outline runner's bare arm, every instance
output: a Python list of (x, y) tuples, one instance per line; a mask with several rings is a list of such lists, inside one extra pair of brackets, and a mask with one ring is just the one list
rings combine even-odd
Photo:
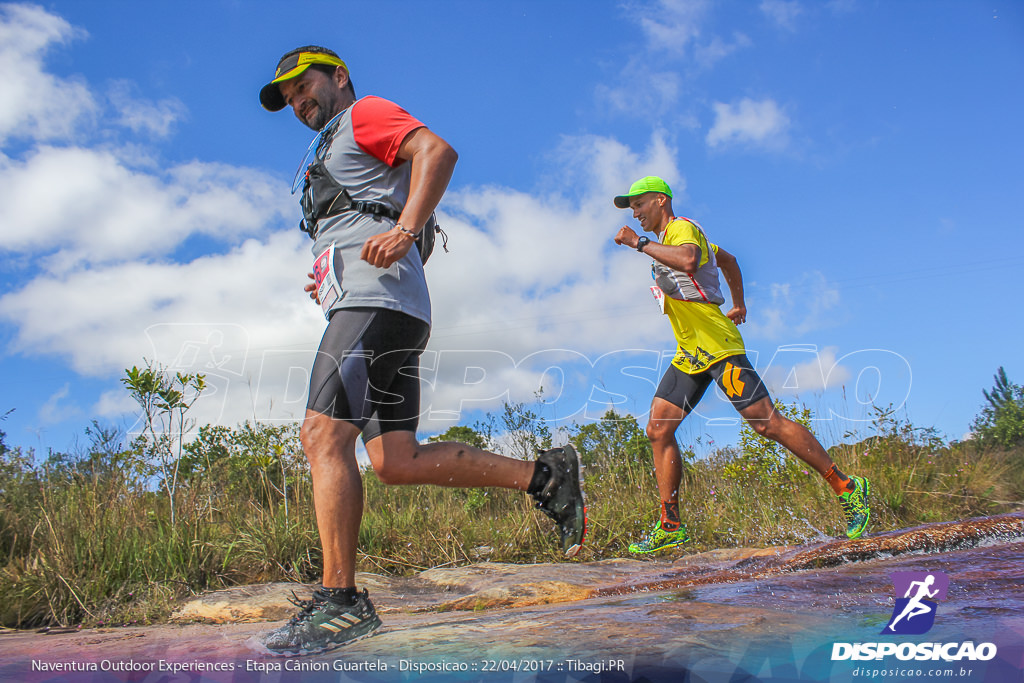
[(731, 254), (719, 246), (716, 252), (717, 263), (729, 288), (733, 305), (725, 315), (737, 325), (744, 323), (747, 314), (744, 297), (744, 290), (742, 276), (737, 259)]
[(437, 207), (451, 179), (458, 157), (457, 152), (444, 140), (426, 128), (420, 128), (408, 134), (399, 149), (397, 157), (409, 161), (412, 165), (409, 197), (400, 220), (411, 229), (419, 230)]
[(411, 173), (409, 197), (398, 221), (408, 232), (393, 230), (373, 236), (365, 243), (361, 256), (365, 261), (382, 268), (387, 268), (405, 255), (414, 242), (413, 233), (418, 234), (440, 201), (452, 176), (458, 155), (448, 143), (425, 127), (421, 127), (409, 133), (400, 146), (397, 156), (411, 164)]
[[(699, 267), (701, 256), (701, 248), (694, 244), (666, 245), (652, 241), (644, 248), (643, 253), (673, 269), (689, 273), (695, 272)], [(635, 249), (638, 243), (639, 237), (636, 232), (627, 226), (623, 226), (619, 231), (614, 239), (617, 244), (628, 246)]]

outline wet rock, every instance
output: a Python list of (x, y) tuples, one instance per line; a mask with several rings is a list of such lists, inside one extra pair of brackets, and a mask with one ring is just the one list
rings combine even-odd
[[(390, 577), (368, 573), (357, 573), (357, 586), (369, 590), (380, 613), (467, 610), (533, 605), (587, 599), (595, 587), (613, 585), (649, 564), (625, 559), (613, 559), (585, 564), (574, 564), (567, 578), (566, 565), (540, 564), (521, 565), (486, 562), (463, 567), (431, 569), (410, 577)], [(297, 610), (290, 598), (308, 599), (315, 587), (310, 584), (275, 583), (264, 585), (242, 586), (211, 592), (188, 600), (172, 614), (171, 622), (235, 623), (279, 620), (291, 616)]]
[[(809, 569), (822, 569), (882, 557), (893, 557), (908, 553), (939, 552), (974, 547), (981, 543), (1024, 538), (1024, 512), (931, 525), (875, 535), (854, 541), (844, 540), (799, 547), (720, 549), (668, 560), (656, 558), (643, 560), (618, 558), (587, 563), (522, 565), (486, 562), (461, 567), (428, 569), (412, 577), (391, 577), (359, 572), (356, 584), (369, 590), (380, 613), (446, 611), (477, 611), (485, 609), (510, 608), (583, 600), (596, 596), (668, 590), (712, 583), (736, 582)], [(308, 599), (314, 586), (277, 583), (259, 586), (245, 586), (213, 592), (189, 600), (173, 613), (172, 622), (237, 623), (282, 620), (293, 614), (296, 608), (289, 600), (293, 591), (302, 599)]]
[(288, 600), (292, 590), (305, 588), (287, 583), (272, 583), (272, 584), (235, 587), (207, 593), (187, 601), (172, 614), (169, 621), (178, 623), (197, 622), (216, 624), (283, 620), (295, 609)]
[[(972, 680), (1013, 680), (1002, 673), (1019, 674), (1019, 666), (1000, 659), (1024, 650), (1024, 513), (945, 524), (930, 525), (866, 538), (791, 548), (721, 550), (679, 557), (549, 565), (512, 565), (492, 563), (428, 571), (405, 579), (360, 573), (359, 584), (370, 588), (386, 626), (379, 634), (308, 661), (385, 662), (396, 671), (400, 661), (463, 661), (479, 666), (485, 661), (547, 661), (551, 671), (578, 680), (600, 662), (619, 661), (630, 679), (682, 680), (686, 677), (656, 678), (650, 672), (699, 670), (706, 680), (733, 680), (735, 672), (775, 671), (776, 667), (839, 667), (828, 659), (833, 641), (876, 641), (893, 608), (892, 572), (941, 570), (950, 577), (950, 591), (927, 638), (939, 642), (971, 639), (998, 643), (1001, 658), (971, 665), (989, 667)], [(295, 608), (286, 600), (293, 589), (304, 598), (312, 588), (291, 583), (219, 591), (181, 607), (180, 619), (224, 622), (115, 629), (84, 629), (75, 633), (0, 631), (0, 680), (23, 680), (37, 663), (84, 663), (105, 661), (237, 662), (240, 669), (265, 658), (258, 635), (275, 626), (260, 620), (287, 618)], [(304, 680), (298, 675), (274, 679), (282, 682)]]
[(896, 556), (913, 552), (935, 553), (976, 547), (982, 543), (1024, 539), (1024, 511), (1010, 514), (945, 523), (924, 525), (919, 527), (874, 535), (862, 539), (842, 541), (800, 551), (790, 556), (784, 556), (787, 568), (792, 571), (808, 568), (836, 566), (844, 563), (864, 560), (882, 556)]
[[(308, 600), (316, 585), (278, 582), (277, 583), (241, 586), (209, 592), (186, 600), (170, 617), (171, 623), (192, 623), (196, 622), (215, 624), (275, 621), (291, 617), (297, 609), (293, 599)], [(399, 577), (390, 577), (369, 573), (358, 572), (357, 585), (370, 591), (378, 611), (385, 613), (396, 611), (400, 607), (407, 609), (421, 609), (428, 605), (435, 605), (444, 599), (437, 588)]]
[(594, 594), (593, 589), (575, 584), (558, 581), (541, 581), (534, 583), (517, 583), (507, 587), (491, 588), (476, 592), (468, 596), (443, 603), (437, 607), (437, 611), (460, 610), (470, 610), (474, 611), (502, 607), (520, 607), (561, 602), (569, 602), (587, 599)]
[(767, 578), (790, 572), (835, 567), (911, 554), (930, 554), (969, 549), (988, 544), (1024, 540), (1024, 512), (945, 523), (929, 524), (914, 528), (879, 534), (855, 540), (840, 540), (798, 547), (782, 547), (757, 550), (745, 549), (718, 550), (682, 558), (656, 576), (649, 572), (632, 578), (619, 585), (597, 588), (594, 595), (614, 595), (642, 591), (659, 591), (713, 583), (717, 584)]

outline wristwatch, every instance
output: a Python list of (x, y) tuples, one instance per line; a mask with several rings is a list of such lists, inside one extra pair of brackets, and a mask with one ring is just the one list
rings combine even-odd
[(650, 239), (645, 236), (640, 236), (636, 248), (637, 251), (642, 252), (644, 248), (650, 243)]

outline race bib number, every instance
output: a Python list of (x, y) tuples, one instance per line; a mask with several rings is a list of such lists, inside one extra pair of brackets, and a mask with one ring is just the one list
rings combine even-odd
[(650, 287), (652, 293), (661, 313), (665, 314), (665, 294), (659, 286), (655, 285)]
[(343, 291), (337, 278), (334, 261), (335, 255), (335, 246), (334, 243), (320, 254), (314, 262), (313, 271), (317, 292), (318, 299), (325, 317), (329, 319), (329, 314), (333, 306), (342, 297)]

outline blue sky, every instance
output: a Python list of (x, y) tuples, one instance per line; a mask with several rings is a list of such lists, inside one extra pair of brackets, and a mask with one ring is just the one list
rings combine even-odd
[[(620, 225), (636, 223), (610, 201), (640, 175), (661, 174), (674, 187), (676, 213), (699, 220), (713, 239), (738, 257), (746, 283), (749, 323), (741, 327), (751, 356), (779, 398), (813, 408), (821, 438), (831, 444), (864, 427), (874, 408), (893, 405), (914, 422), (957, 439), (966, 433), (998, 366), (1024, 384), (1018, 306), (1024, 203), (1024, 6), (1016, 2), (871, 1), (452, 2), (62, 2), (0, 4), (0, 251), (0, 412), (9, 445), (72, 450), (91, 420), (132, 428), (132, 404), (118, 381), (124, 369), (149, 358), (176, 370), (205, 372), (213, 388), (195, 407), (199, 421), (288, 420), (302, 416), (306, 370), (324, 323), (302, 291), (311, 256), (288, 185), (312, 134), (288, 114), (261, 111), (256, 95), (284, 51), (309, 42), (332, 46), (348, 63), (357, 92), (393, 98), (457, 148), (461, 158), (439, 214), (452, 248), (427, 265), (436, 316), (424, 374), (423, 437), (545, 389), (541, 413), (558, 427), (593, 419), (610, 404), (643, 420), (672, 339), (649, 294), (648, 260), (610, 241)], [(679, 436), (685, 444), (735, 441), (733, 413), (720, 396), (710, 394)]]

